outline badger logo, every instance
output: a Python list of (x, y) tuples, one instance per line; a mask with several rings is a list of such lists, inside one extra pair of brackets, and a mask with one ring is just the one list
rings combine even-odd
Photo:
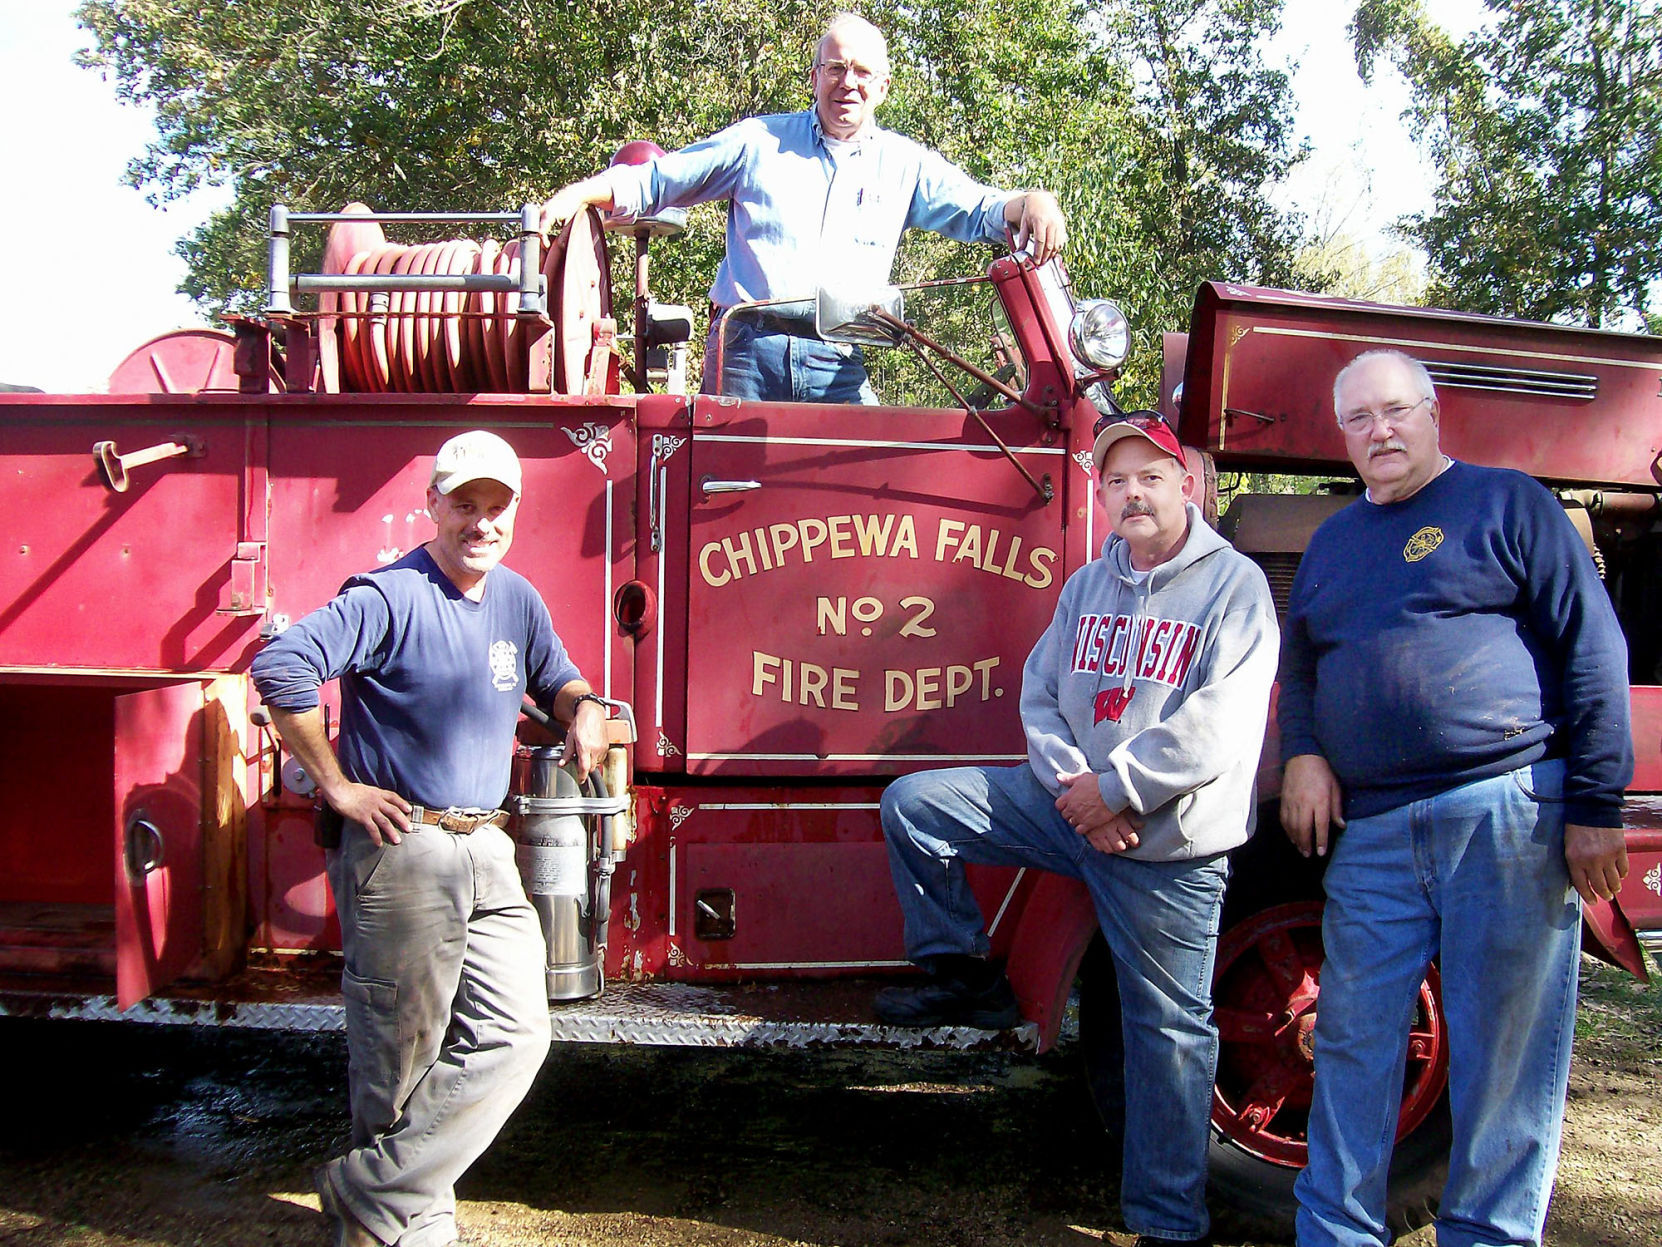
[(1428, 526), (1420, 529), (1410, 537), (1403, 550), (1403, 556), (1406, 562), (1413, 563), (1423, 560), (1438, 548), (1444, 540), (1444, 533), (1440, 528)]
[(498, 640), (490, 646), (488, 658), (492, 677), (493, 687), (500, 691), (512, 691), (518, 686), (517, 658), (518, 650), (514, 643), (504, 640)]
[(1115, 688), (1099, 692), (1094, 699), (1094, 725), (1099, 724), (1105, 719), (1118, 723), (1135, 692), (1135, 687), (1131, 688)]

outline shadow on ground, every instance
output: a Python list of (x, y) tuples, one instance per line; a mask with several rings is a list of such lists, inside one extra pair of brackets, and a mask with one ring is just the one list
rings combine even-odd
[[(527, 1103), (460, 1187), (466, 1242), (481, 1247), (531, 1244), (588, 1247), (793, 1244), (860, 1247), (1124, 1244), (1105, 1146), (1073, 1054), (797, 1053), (564, 1046), (555, 1049)], [(343, 1039), (329, 1036), (0, 1020), (0, 1055), (13, 1075), (0, 1133), (0, 1244), (90, 1247), (130, 1243), (319, 1245), (325, 1240), (306, 1174), (346, 1139)], [(1578, 1069), (1566, 1155), (1548, 1240), (1561, 1247), (1649, 1247), (1656, 1239), (1656, 1174), (1662, 1090), (1644, 1060), (1599, 1048)], [(1263, 1229), (1216, 1209), (1219, 1244), (1261, 1243)]]

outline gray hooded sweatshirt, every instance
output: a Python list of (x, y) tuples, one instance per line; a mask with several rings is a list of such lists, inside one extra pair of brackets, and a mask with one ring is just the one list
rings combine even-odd
[(1024, 668), (1020, 708), (1032, 769), (1049, 791), (1060, 793), (1059, 774), (1093, 771), (1109, 811), (1133, 810), (1143, 821), (1138, 844), (1124, 855), (1144, 860), (1179, 860), (1216, 854), (1246, 841), (1256, 822), (1255, 781), (1280, 646), (1273, 602), (1263, 571), (1214, 532), (1190, 503), (1188, 537), (1174, 557), (1137, 580), (1125, 541), (1110, 535), (1100, 558), (1075, 571), (1063, 588), (1054, 619), (1031, 653)]

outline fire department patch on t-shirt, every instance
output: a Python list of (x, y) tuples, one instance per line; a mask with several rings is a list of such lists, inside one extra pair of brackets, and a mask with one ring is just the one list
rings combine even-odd
[(490, 646), (489, 661), (494, 687), (502, 691), (512, 691), (518, 684), (517, 660), (518, 648), (512, 641), (498, 640)]
[(1433, 526), (1427, 526), (1421, 528), (1410, 537), (1403, 550), (1403, 556), (1406, 562), (1411, 563), (1420, 561), (1436, 550), (1444, 541), (1444, 534), (1441, 529)]

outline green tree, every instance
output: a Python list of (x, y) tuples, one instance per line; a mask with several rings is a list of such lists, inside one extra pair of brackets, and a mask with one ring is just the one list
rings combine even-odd
[[(1120, 388), (1132, 400), (1152, 406), (1160, 377), (1160, 332), (1185, 329), (1196, 289), (1205, 280), (1227, 279), (1274, 286), (1292, 284), (1305, 226), (1299, 215), (1277, 208), (1270, 194), (1308, 154), (1294, 135), (1290, 67), (1268, 63), (1263, 48), (1280, 28), (1281, 0), (1103, 0), (1081, 15), (1080, 26), (1105, 77), (1126, 84), (1127, 99), (1102, 160), (1080, 164), (1069, 265), (1097, 291), (1122, 301), (1139, 333), (1139, 349)], [(1327, 274), (1312, 271), (1309, 284), (1321, 289)]]
[[(1275, 206), (1269, 194), (1307, 154), (1294, 137), (1289, 68), (1268, 64), (1262, 49), (1279, 29), (1282, 0), (1105, 0), (1063, 8), (1031, 3), (995, 6), (950, 0), (921, 9), (885, 0), (865, 11), (891, 34), (898, 68), (896, 93), (884, 122), (937, 147), (975, 173), (1008, 183), (1055, 189), (1070, 219), (1070, 242), (1065, 258), (1077, 292), (1116, 298), (1136, 328), (1136, 350), (1119, 387), (1126, 401), (1152, 405), (1159, 385), (1161, 332), (1186, 328), (1196, 287), (1218, 277), (1269, 285), (1291, 285), (1304, 241), (1302, 219)], [(909, 255), (942, 245), (916, 238), (902, 254), (903, 272)], [(1304, 275), (1320, 289), (1329, 273), (1308, 268)]]
[[(95, 41), (81, 62), (114, 78), (121, 97), (156, 108), (159, 136), (129, 167), (128, 179), (163, 201), (205, 183), (231, 185), (234, 201), (177, 248), (190, 266), (184, 292), (210, 307), (257, 305), (264, 280), (263, 234), (267, 210), (276, 201), (298, 210), (333, 210), (353, 198), (396, 211), (502, 207), (538, 200), (564, 180), (603, 165), (623, 140), (644, 136), (673, 147), (749, 113), (804, 103), (806, 54), (799, 31), (814, 28), (832, 7), (823, 0), (717, 0), (690, 9), (623, 0), (246, 0), (234, 5), (171, 0), (92, 0), (77, 15)], [(721, 221), (704, 213), (683, 246), (664, 249), (659, 274), (671, 288), (690, 267), (708, 272), (720, 247)]]
[[(208, 307), (257, 305), (263, 285), (265, 216), (271, 203), (328, 211), (353, 198), (395, 210), (506, 206), (532, 200), (604, 164), (621, 141), (641, 137), (673, 148), (749, 114), (805, 107), (812, 38), (836, 0), (716, 0), (670, 8), (626, 0), (243, 0), (231, 6), (178, 0), (90, 0), (78, 13), (94, 42), (81, 61), (113, 78), (122, 97), (157, 109), (158, 137), (129, 167), (129, 179), (164, 200), (207, 182), (232, 186), (233, 203), (178, 246), (191, 271), (184, 290)], [(988, 182), (1055, 189), (1073, 221), (1068, 262), (1080, 292), (1120, 298), (1140, 331), (1131, 387), (1153, 393), (1160, 330), (1183, 327), (1196, 284), (1210, 277), (1285, 282), (1301, 240), (1298, 220), (1274, 209), (1267, 195), (1302, 154), (1291, 138), (1291, 99), (1285, 71), (1265, 65), (1260, 48), (1279, 23), (1280, 0), (1008, 0), (996, 6), (976, 0), (867, 0), (862, 10), (890, 35), (896, 82), (881, 123), (935, 147)], [(724, 216), (717, 207), (694, 210), (687, 238), (655, 250), (654, 284), (659, 297), (698, 304), (721, 252)], [(909, 280), (979, 270), (987, 256), (919, 236), (903, 248), (899, 272)]]
[(1491, 19), (1462, 42), (1451, 40), (1417, 0), (1362, 0), (1352, 28), (1359, 70), (1367, 81), (1380, 57), (1402, 69), (1414, 92), (1406, 118), (1417, 129), (1438, 173), (1432, 208), (1400, 223), (1405, 235), (1426, 249), (1432, 272), (1430, 302), (1480, 312), (1610, 327), (1639, 325), (1657, 307), (1655, 289), (1662, 270), (1662, 37), (1655, 0), (1486, 0)]

